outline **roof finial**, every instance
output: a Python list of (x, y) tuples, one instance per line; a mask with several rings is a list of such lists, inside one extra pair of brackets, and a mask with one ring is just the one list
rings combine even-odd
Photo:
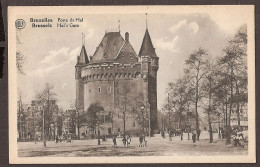
[(120, 34), (120, 20), (118, 20), (118, 28)]
[(85, 35), (83, 33), (84, 37), (83, 35), (84, 39), (83, 43), (84, 42), (83, 44), (85, 45)]
[(147, 12), (146, 15), (146, 30), (148, 28), (147, 17)]
[(82, 44), (84, 47), (85, 43), (85, 36), (83, 32), (82, 33)]
[(84, 45), (83, 41), (85, 40), (83, 39), (84, 37), (83, 31), (82, 33), (82, 45)]

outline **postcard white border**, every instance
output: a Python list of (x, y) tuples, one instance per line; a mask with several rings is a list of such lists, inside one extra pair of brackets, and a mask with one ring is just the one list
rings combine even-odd
[[(58, 164), (101, 163), (179, 163), (256, 163), (255, 122), (255, 40), (254, 5), (222, 5), (210, 6), (206, 5), (196, 6), (186, 6), (105, 6), (68, 6), (64, 7), (58, 6), (47, 7), (31, 6), (8, 6), (8, 53), (9, 89), (8, 87), (9, 95), (9, 162), (12, 164)], [(248, 134), (249, 140), (248, 151), (248, 155), (238, 156), (140, 156), (118, 157), (18, 157), (17, 132), (17, 91), (16, 62), (15, 58), (16, 52), (16, 31), (14, 23), (17, 15), (37, 15), (88, 14), (118, 14), (159, 13), (163, 14), (170, 13), (179, 13), (183, 14), (187, 13), (209, 13), (216, 12), (224, 16), (231, 10), (237, 10), (245, 13), (248, 17), (247, 29), (248, 31), (248, 94), (249, 92), (248, 101), (248, 124), (249, 130)]]

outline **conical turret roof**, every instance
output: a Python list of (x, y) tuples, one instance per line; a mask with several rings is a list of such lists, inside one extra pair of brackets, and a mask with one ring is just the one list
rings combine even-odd
[(81, 49), (80, 55), (78, 57), (77, 65), (88, 64), (89, 62), (85, 47), (84, 44)]
[(143, 56), (157, 57), (156, 53), (155, 52), (155, 48), (153, 46), (150, 35), (148, 31), (148, 30), (147, 28), (143, 39), (143, 40), (139, 54), (140, 57)]

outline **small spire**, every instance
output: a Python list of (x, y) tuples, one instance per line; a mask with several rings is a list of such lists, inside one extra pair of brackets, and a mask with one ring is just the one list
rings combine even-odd
[(118, 28), (120, 34), (120, 20), (118, 20)]

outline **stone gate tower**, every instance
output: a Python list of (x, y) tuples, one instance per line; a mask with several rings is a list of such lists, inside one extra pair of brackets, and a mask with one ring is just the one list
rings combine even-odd
[[(93, 103), (98, 102), (104, 107), (106, 114), (103, 122), (98, 133), (107, 135), (112, 134), (122, 134), (123, 129), (122, 110), (119, 103), (122, 97), (121, 96), (125, 88), (129, 90), (128, 95), (133, 101), (143, 94), (143, 100), (149, 104), (145, 107), (145, 110), (150, 112), (151, 128), (152, 133), (157, 127), (157, 72), (159, 67), (158, 63), (159, 59), (155, 51), (148, 29), (146, 28), (145, 34), (143, 38), (142, 45), (138, 55), (130, 43), (130, 39), (128, 31), (125, 34), (125, 39), (121, 36), (120, 31), (114, 32), (106, 32), (91, 59), (89, 61), (84, 44), (77, 59), (77, 63), (75, 67), (76, 71), (75, 80), (76, 78), (76, 95), (77, 107), (83, 111), (87, 111), (88, 107)], [(140, 134), (141, 126), (138, 122), (138, 115), (131, 114), (126, 121), (126, 133), (131, 135)], [(85, 127), (80, 129), (80, 134), (84, 133), (89, 136), (89, 130)], [(128, 107), (128, 111), (137, 106), (133, 105)], [(107, 121), (107, 116), (112, 117), (113, 121)]]

